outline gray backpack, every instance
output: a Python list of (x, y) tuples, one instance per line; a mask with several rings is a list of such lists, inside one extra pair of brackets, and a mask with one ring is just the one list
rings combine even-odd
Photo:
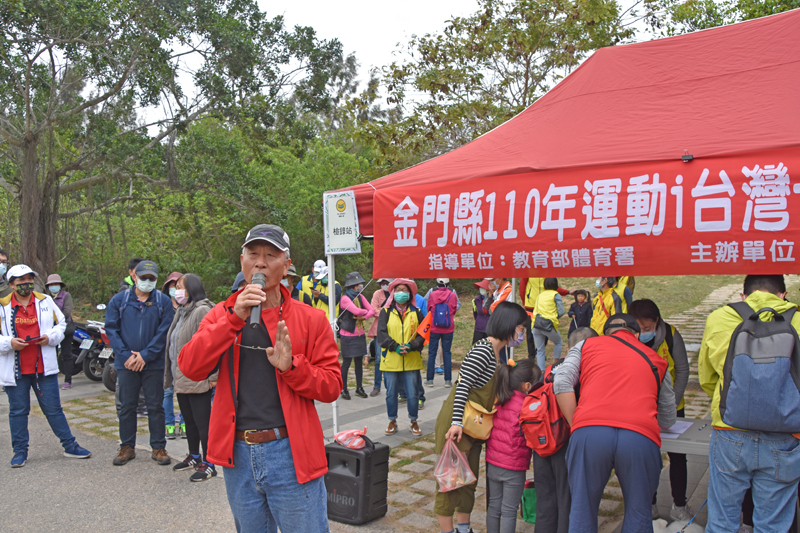
[[(800, 433), (800, 340), (791, 322), (797, 308), (779, 314), (769, 307), (755, 312), (745, 301), (729, 305), (744, 319), (733, 331), (723, 370), (723, 380), (719, 408), (723, 422), (733, 427), (746, 430), (785, 433)], [(769, 311), (773, 313), (773, 320), (765, 322), (759, 319), (759, 314)]]

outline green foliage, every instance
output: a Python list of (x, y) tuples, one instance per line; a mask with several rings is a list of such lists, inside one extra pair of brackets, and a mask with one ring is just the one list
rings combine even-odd
[[(389, 101), (402, 109), (411, 103), (413, 110), (400, 121), (372, 125), (367, 131), (374, 137), (381, 157), (390, 163), (408, 164), (407, 153), (428, 158), (459, 147), (509, 119), (530, 105), (559, 79), (577, 65), (591, 51), (599, 47), (613, 45), (631, 36), (633, 32), (620, 26), (618, 4), (612, 0), (479, 0), (479, 9), (474, 15), (453, 18), (441, 33), (413, 36), (408, 45), (409, 61), (393, 63), (383, 70), (389, 94)], [(425, 98), (414, 105), (408, 96), (421, 92)]]
[(770, 15), (786, 11), (800, 7), (800, 0), (649, 0), (645, 2), (646, 17), (651, 27), (663, 35), (673, 35), (720, 26)]

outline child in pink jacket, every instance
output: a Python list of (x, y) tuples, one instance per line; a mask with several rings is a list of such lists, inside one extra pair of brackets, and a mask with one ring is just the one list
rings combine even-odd
[(526, 395), (533, 385), (541, 379), (541, 371), (532, 359), (524, 358), (512, 366), (500, 364), (497, 371), (497, 411), (493, 417), (493, 428), (486, 445), (486, 469), (488, 502), (487, 515), (487, 533), (511, 533), (515, 531), (517, 514), (526, 478), (526, 472), (530, 466), (532, 453), (520, 431), (519, 415)]

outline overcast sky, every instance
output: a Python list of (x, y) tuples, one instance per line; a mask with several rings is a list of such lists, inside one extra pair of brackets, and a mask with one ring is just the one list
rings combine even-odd
[(440, 31), (451, 17), (468, 15), (477, 10), (478, 5), (475, 0), (407, 0), (398, 3), (361, 0), (347, 0), (336, 2), (329, 0), (259, 0), (259, 5), (269, 16), (284, 15), (287, 26), (301, 25), (313, 27), (321, 39), (337, 38), (342, 42), (345, 54), (354, 52), (361, 65), (363, 82), (370, 67), (381, 67), (391, 62), (398, 43), (407, 43), (412, 34), (420, 35)]

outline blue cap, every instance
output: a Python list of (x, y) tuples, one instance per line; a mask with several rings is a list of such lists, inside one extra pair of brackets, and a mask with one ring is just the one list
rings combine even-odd
[(240, 271), (237, 275), (231, 289), (232, 294), (237, 292), (239, 289), (239, 285), (246, 280), (245, 279), (243, 272)]

